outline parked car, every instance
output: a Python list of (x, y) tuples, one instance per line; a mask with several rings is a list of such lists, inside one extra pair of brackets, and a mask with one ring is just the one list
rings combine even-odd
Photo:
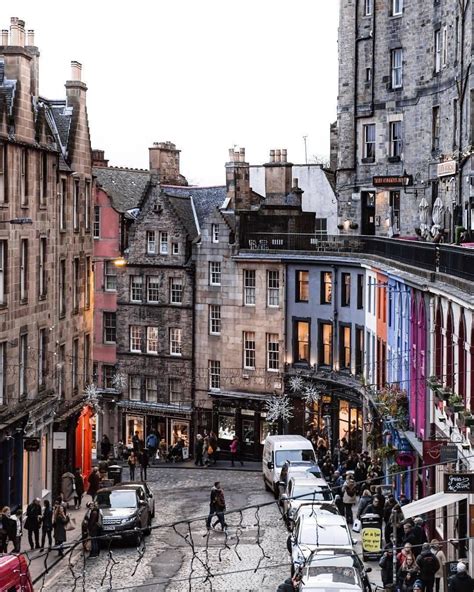
[(28, 563), (23, 555), (6, 555), (0, 555), (0, 592), (34, 592), (33, 586), (28, 567)]
[(279, 486), (280, 494), (283, 493), (286, 488), (288, 482), (291, 477), (296, 477), (300, 476), (304, 477), (308, 476), (312, 476), (316, 478), (322, 479), (324, 478), (319, 467), (319, 465), (311, 461), (293, 461), (289, 460), (284, 463), (281, 470)]
[(266, 438), (264, 445), (262, 461), (262, 468), (264, 483), (266, 489), (273, 492), (277, 499), (280, 492), (279, 485), (281, 469), (286, 461), (310, 461), (316, 464), (316, 459), (312, 443), (304, 437), (297, 435), (271, 435)]
[(354, 543), (345, 518), (339, 515), (326, 513), (320, 515), (300, 516), (295, 523), (294, 532), (288, 537), (287, 546), (289, 553), (290, 551), (293, 568), (302, 564), (307, 561), (313, 551), (320, 549), (344, 549), (352, 552)]
[(152, 519), (155, 517), (155, 503), (154, 496), (152, 491), (146, 482), (124, 482), (120, 484), (120, 487), (133, 488), (141, 488), (145, 493), (150, 510)]
[(118, 537), (131, 540), (135, 543), (139, 540), (139, 533), (134, 532), (134, 529), (142, 529), (143, 534), (150, 534), (150, 529), (152, 517), (146, 496), (142, 488), (134, 488), (118, 486), (100, 489), (96, 500), (103, 515), (103, 525), (102, 523), (103, 534), (110, 534), (114, 537)]
[(303, 477), (298, 476), (298, 478), (294, 477), (290, 478), (285, 491), (280, 497), (280, 503), (283, 511), (284, 517), (287, 523), (293, 521), (300, 505), (307, 503), (330, 503), (334, 502), (334, 498), (330, 488), (324, 479), (316, 479), (311, 476)]

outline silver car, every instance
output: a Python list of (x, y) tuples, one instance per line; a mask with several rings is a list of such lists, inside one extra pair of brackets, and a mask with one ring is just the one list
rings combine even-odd
[(154, 518), (155, 516), (155, 502), (153, 493), (147, 483), (143, 481), (144, 482), (124, 482), (120, 484), (121, 487), (132, 488), (139, 488), (143, 490), (145, 496), (151, 513), (151, 517)]
[(310, 503), (318, 504), (319, 503), (333, 503), (334, 499), (333, 495), (327, 483), (324, 479), (317, 479), (310, 475), (305, 477), (294, 477), (290, 478), (285, 491), (280, 497), (280, 503), (283, 510), (284, 517), (288, 525), (294, 520), (298, 509), (300, 505)]

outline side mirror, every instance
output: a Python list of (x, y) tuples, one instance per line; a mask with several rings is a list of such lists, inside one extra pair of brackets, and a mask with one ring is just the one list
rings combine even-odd
[(139, 506), (142, 507), (147, 507), (148, 505), (149, 504), (145, 501), (141, 500), (139, 502)]
[(285, 481), (279, 481), (278, 484), (279, 486), (284, 488), (286, 485)]
[(359, 542), (358, 541), (357, 539), (353, 539), (352, 537), (352, 544), (355, 545)]
[(365, 573), (369, 573), (372, 572), (372, 567), (368, 567), (364, 569)]
[(269, 461), (268, 463), (267, 461), (267, 468), (270, 470), (272, 470), (274, 466), (273, 462)]

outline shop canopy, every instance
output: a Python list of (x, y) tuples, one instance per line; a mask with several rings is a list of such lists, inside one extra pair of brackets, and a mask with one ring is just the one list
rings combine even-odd
[(438, 492), (438, 493), (431, 495), (403, 506), (401, 507), (405, 519), (421, 515), (467, 499), (467, 494), (459, 493), (451, 493), (447, 494), (443, 492)]

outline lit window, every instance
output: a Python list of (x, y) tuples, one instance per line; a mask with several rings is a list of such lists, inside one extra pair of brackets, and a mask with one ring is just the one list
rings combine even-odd
[(147, 288), (147, 301), (150, 303), (155, 303), (159, 302), (159, 298), (160, 278), (157, 276), (149, 276), (147, 280), (148, 281)]
[(160, 232), (160, 254), (168, 254), (168, 232)]
[(280, 364), (280, 357), (279, 338), (278, 334), (267, 334), (267, 370), (272, 371), (278, 371)]
[(170, 352), (171, 355), (182, 356), (182, 332), (181, 328), (170, 328), (169, 332)]
[(209, 305), (209, 333), (212, 335), (219, 335), (221, 332), (221, 309), (220, 305)]
[(392, 81), (392, 89), (401, 88), (403, 84), (403, 49), (399, 48), (392, 50), (391, 55)]
[(254, 306), (256, 302), (256, 274), (255, 270), (244, 270), (244, 304), (247, 306)]
[(320, 323), (320, 336), (319, 350), (319, 365), (332, 366), (332, 324), (328, 323)]
[(147, 254), (156, 254), (156, 235), (155, 231), (148, 231), (147, 230), (146, 235)]
[(256, 365), (256, 349), (255, 332), (243, 332), (243, 349), (244, 365), (244, 369), (255, 369)]
[(296, 271), (296, 302), (309, 302), (309, 271)]
[(341, 306), (350, 306), (351, 286), (351, 273), (341, 273)]
[(280, 271), (270, 270), (267, 273), (267, 305), (270, 307), (278, 307), (279, 305), (280, 278), (279, 272)]
[(300, 363), (309, 364), (310, 360), (310, 344), (309, 340), (310, 330), (310, 323), (307, 321), (296, 321), (294, 324), (294, 333), (295, 337), (294, 342), (295, 346), (294, 355), (294, 363)]
[(339, 360), (340, 368), (350, 370), (351, 366), (351, 328), (348, 326), (342, 326), (340, 329), (340, 344)]
[(131, 325), (130, 328), (130, 351), (134, 353), (141, 353), (142, 351), (143, 331), (143, 327), (139, 326)]
[(183, 294), (183, 283), (181, 278), (174, 277), (170, 279), (170, 304), (182, 304)]
[(158, 327), (147, 327), (147, 350), (146, 350), (148, 354), (158, 354)]
[(210, 285), (219, 286), (221, 285), (221, 263), (219, 262), (210, 262), (209, 265), (209, 281)]
[(209, 360), (209, 390), (220, 390), (221, 386), (221, 366), (220, 361), (214, 360)]
[(130, 302), (141, 302), (143, 295), (143, 276), (133, 275), (130, 278)]

